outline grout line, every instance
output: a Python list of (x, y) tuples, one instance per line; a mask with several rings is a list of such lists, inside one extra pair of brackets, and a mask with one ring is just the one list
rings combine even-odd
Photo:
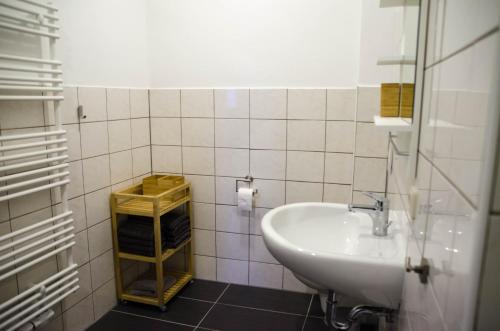
[(325, 89), (325, 110), (324, 121), (322, 121), (324, 124), (324, 136), (323, 157), (323, 166), (322, 191), (322, 197), (321, 201), (325, 203), (325, 187), (326, 171), (326, 167), (327, 147), (326, 149), (327, 141), (327, 122), (328, 102), (328, 91), (329, 90)]
[[(297, 313), (293, 313), (280, 311), (267, 309), (254, 307), (245, 306), (233, 304), (223, 303), (218, 303), (221, 305), (232, 307), (254, 310), (260, 311), (286, 315), (293, 316), (305, 317), (307, 315)], [(279, 291), (281, 290), (276, 290)]]
[(190, 327), (194, 327), (196, 326), (177, 322), (162, 319), (158, 318), (151, 317), (149, 316), (143, 315), (117, 310), (113, 308), (111, 311), (117, 313), (127, 315), (144, 318), (152, 320), (160, 321), (161, 322), (174, 324), (184, 326)]
[[(288, 97), (289, 89), (286, 89), (286, 100), (285, 105), (286, 103), (285, 112), (285, 169), (284, 178), (285, 176), (284, 183), (284, 204), (288, 203), (287, 202), (287, 176), (288, 154), (288, 110), (289, 106), (288, 103), (289, 95)], [(285, 283), (285, 268), (287, 267), (283, 267), (282, 276), (282, 289), (284, 289)]]
[(308, 308), (305, 319), (304, 320), (301, 330), (302, 331), (304, 331), (306, 324), (307, 320), (309, 316), (310, 311), (314, 297), (314, 294), (311, 294), (311, 297)]
[[(467, 44), (454, 51), (440, 59), (431, 64), (424, 68), (427, 70), (439, 64), (444, 62), (453, 57), (463, 52), (492, 35), (499, 31), (499, 27), (497, 26), (493, 28), (474, 39)], [(442, 50), (441, 48), (440, 52), (440, 54)], [(443, 40), (440, 41), (443, 42)], [(442, 49), (442, 44), (441, 47)]]
[[(215, 265), (215, 279), (218, 280), (218, 263), (219, 265), (217, 250), (217, 209), (215, 204), (217, 199), (217, 179), (216, 172), (217, 174), (216, 167), (217, 167), (216, 160), (215, 137), (215, 91), (216, 90), (212, 89), (212, 98), (213, 116), (211, 117), (213, 120), (213, 133), (214, 131), (213, 139), (214, 145), (212, 148), (213, 152), (214, 174), (213, 172), (214, 184), (213, 188), (214, 190), (214, 231), (214, 247), (215, 253), (214, 251)], [(200, 323), (201, 325), (201, 320)]]
[(227, 284), (225, 288), (210, 308), (199, 322), (196, 326), (194, 330), (194, 331), (198, 329), (204, 320), (215, 306), (219, 301), (225, 293), (230, 286), (230, 284)]

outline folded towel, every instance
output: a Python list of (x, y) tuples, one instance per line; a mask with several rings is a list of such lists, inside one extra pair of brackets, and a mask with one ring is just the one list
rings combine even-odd
[[(155, 245), (155, 241), (153, 240), (146, 240), (134, 237), (126, 236), (119, 236), (119, 243), (125, 243), (133, 245), (145, 246), (150, 247), (154, 247)], [(167, 238), (164, 236), (162, 236), (162, 243), (165, 244)]]
[(145, 249), (134, 247), (130, 247), (125, 245), (120, 247), (120, 250), (125, 253), (133, 254), (150, 257), (154, 257), (155, 256), (155, 252), (154, 249)]
[(171, 238), (174, 238), (178, 236), (182, 236), (185, 232), (190, 230), (190, 226), (189, 223), (183, 226), (178, 228), (173, 231), (170, 231), (163, 235), (168, 239)]
[(190, 232), (186, 232), (182, 237), (175, 238), (174, 240), (167, 240), (167, 248), (175, 248), (182, 244), (183, 243), (188, 239), (190, 238)]
[[(128, 289), (129, 294), (137, 295), (156, 296), (156, 279), (141, 279), (133, 282)], [(172, 286), (177, 281), (175, 277), (170, 275), (164, 276), (164, 290), (166, 290)]]

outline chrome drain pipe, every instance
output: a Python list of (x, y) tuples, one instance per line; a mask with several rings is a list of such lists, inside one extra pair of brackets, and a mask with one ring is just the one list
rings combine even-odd
[(365, 315), (374, 315), (378, 317), (385, 317), (388, 321), (392, 321), (392, 317), (395, 310), (384, 308), (372, 306), (362, 305), (357, 306), (351, 309), (346, 320), (342, 322), (337, 320), (336, 312), (337, 306), (336, 294), (333, 290), (329, 290), (326, 302), (327, 306), (325, 317), (325, 322), (328, 327), (330, 331), (341, 330), (349, 330), (353, 324), (360, 316)]

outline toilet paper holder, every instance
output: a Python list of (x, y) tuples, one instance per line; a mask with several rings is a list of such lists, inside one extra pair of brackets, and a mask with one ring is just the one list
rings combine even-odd
[[(248, 185), (250, 189), (250, 186), (253, 182), (254, 178), (250, 175), (246, 175), (244, 179), (237, 179), (235, 183), (235, 191), (238, 192), (240, 182), (244, 182), (248, 184)], [(258, 193), (258, 189), (253, 189), (252, 187), (253, 192), (251, 193), (254, 195)]]

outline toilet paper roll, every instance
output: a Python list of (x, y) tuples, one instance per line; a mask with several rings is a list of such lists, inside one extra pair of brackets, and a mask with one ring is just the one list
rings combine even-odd
[(237, 196), (238, 204), (238, 210), (243, 211), (252, 211), (253, 205), (253, 189), (249, 188), (240, 188), (239, 187)]

